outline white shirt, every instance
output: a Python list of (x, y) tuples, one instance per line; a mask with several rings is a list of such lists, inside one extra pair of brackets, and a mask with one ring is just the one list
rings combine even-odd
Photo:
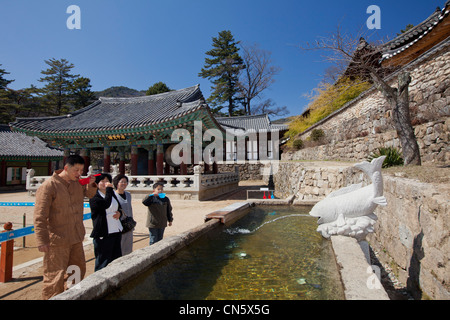
[[(124, 229), (121, 223), (118, 219), (113, 218), (113, 215), (117, 212), (119, 207), (118, 203), (114, 197), (113, 196), (110, 207), (106, 210), (106, 216), (107, 220), (108, 232), (109, 234), (114, 233), (120, 232)], [(100, 195), (105, 199), (105, 195), (100, 191), (98, 191)]]

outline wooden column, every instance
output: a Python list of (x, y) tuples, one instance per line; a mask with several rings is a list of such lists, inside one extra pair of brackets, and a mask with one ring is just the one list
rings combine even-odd
[(203, 154), (204, 150), (202, 147), (203, 160), (204, 166), (204, 173), (210, 173), (210, 165), (211, 159), (209, 154), (206, 154), (205, 156), (204, 152)]
[(147, 147), (148, 153), (148, 174), (150, 175), (154, 175), (155, 173), (155, 164), (154, 153), (154, 149), (153, 147), (149, 147), (148, 149)]
[(110, 153), (110, 147), (108, 146), (104, 146), (104, 165), (103, 172), (104, 172), (108, 173), (112, 171), (110, 171), (111, 160)]
[(164, 174), (166, 175), (170, 175), (170, 169), (171, 165), (170, 167), (169, 163), (166, 162), (164, 168)]
[[(180, 175), (187, 175), (187, 164), (183, 161), (180, 165)], [(181, 157), (183, 157), (183, 151), (181, 151)]]
[(7, 172), (6, 160), (2, 160), (1, 162), (0, 173), (0, 186), (6, 186)]
[(131, 149), (131, 175), (137, 175), (138, 173), (138, 147), (136, 146), (132, 146)]
[(156, 174), (159, 175), (163, 175), (164, 165), (164, 149), (162, 144), (158, 144), (157, 146), (156, 163)]
[(90, 149), (86, 148), (83, 148), (80, 153), (82, 158), (83, 158), (84, 162), (84, 164), (83, 175), (87, 175), (88, 171), (89, 171), (90, 161)]
[(123, 147), (119, 147), (119, 173), (121, 174), (125, 174), (125, 148)]

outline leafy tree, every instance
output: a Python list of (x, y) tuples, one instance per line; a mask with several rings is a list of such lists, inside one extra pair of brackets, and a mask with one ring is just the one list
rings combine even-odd
[(75, 110), (83, 108), (87, 106), (96, 100), (95, 94), (90, 89), (91, 87), (89, 78), (81, 77), (77, 77), (73, 82), (70, 89), (72, 98), (72, 103)]
[(241, 103), (242, 97), (239, 97), (239, 90), (238, 81), (241, 70), (245, 68), (243, 60), (239, 54), (238, 42), (235, 41), (231, 32), (227, 30), (219, 32), (219, 37), (213, 37), (213, 49), (206, 52), (209, 57), (205, 58), (205, 64), (198, 76), (209, 79), (213, 84), (211, 87), (212, 91), (211, 96), (206, 100), (214, 107), (220, 106), (217, 111), (223, 108), (222, 104), (228, 102), (228, 115), (231, 116), (233, 115), (237, 106)]
[(159, 82), (155, 83), (151, 86), (149, 88), (146, 92), (146, 95), (153, 95), (166, 92), (173, 91), (163, 82)]
[(43, 105), (50, 115), (59, 115), (67, 113), (70, 111), (72, 94), (73, 82), (80, 75), (74, 75), (70, 73), (74, 65), (65, 59), (57, 60), (53, 58), (49, 60), (45, 60), (45, 63), (50, 67), (46, 70), (42, 70), (41, 73), (45, 76), (39, 79), (39, 82), (47, 83), (41, 90)]
[(39, 89), (32, 85), (30, 86), (32, 87), (18, 90), (9, 89), (7, 93), (8, 103), (5, 107), (5, 118), (2, 117), (4, 123), (8, 123), (14, 121), (18, 117), (31, 117), (42, 116), (46, 114), (44, 109), (42, 111), (39, 94)]

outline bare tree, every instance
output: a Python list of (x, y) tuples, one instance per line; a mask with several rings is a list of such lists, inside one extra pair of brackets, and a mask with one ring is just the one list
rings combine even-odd
[(270, 58), (271, 54), (270, 52), (263, 50), (256, 44), (250, 45), (241, 45), (244, 63), (246, 67), (242, 73), (238, 84), (241, 90), (243, 99), (244, 97), (244, 108), (246, 114), (251, 115), (252, 113), (252, 108), (251, 103), (253, 99), (257, 97), (261, 98), (261, 93), (274, 83), (274, 76), (280, 72), (280, 68), (271, 65), (272, 62)]
[(253, 108), (253, 113), (256, 114), (266, 114), (274, 116), (284, 116), (288, 114), (289, 114), (289, 109), (288, 111), (287, 106), (279, 107), (274, 103), (272, 99), (269, 98), (264, 101)]
[(376, 88), (380, 91), (389, 104), (392, 112), (393, 122), (402, 147), (403, 156), (405, 165), (421, 165), (420, 152), (411, 122), (409, 104), (409, 84), (411, 81), (410, 73), (404, 70), (398, 68), (397, 87), (393, 87), (388, 84), (385, 79), (386, 75), (392, 73), (396, 68), (383, 68), (379, 62), (382, 55), (382, 44), (370, 45), (361, 37), (353, 37), (347, 33), (342, 33), (338, 25), (336, 32), (327, 37), (320, 38), (313, 44), (308, 44), (304, 47), (300, 46), (301, 50), (320, 50), (329, 53), (324, 57), (328, 61), (340, 65), (343, 63), (348, 66), (342, 76), (353, 76), (371, 80)]

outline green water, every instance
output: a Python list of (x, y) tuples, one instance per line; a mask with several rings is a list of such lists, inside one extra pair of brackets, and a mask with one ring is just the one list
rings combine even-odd
[(172, 299), (195, 300), (246, 299), (287, 300), (344, 299), (343, 289), (330, 242), (316, 232), (317, 219), (306, 215), (311, 207), (268, 207), (260, 206), (251, 209), (250, 213), (233, 225), (216, 229), (138, 277), (106, 299)]

